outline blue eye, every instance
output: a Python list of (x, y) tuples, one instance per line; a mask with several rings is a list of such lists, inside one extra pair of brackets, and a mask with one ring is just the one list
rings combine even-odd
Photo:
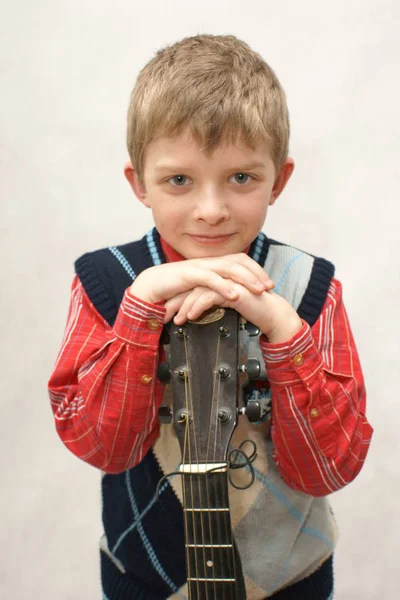
[(177, 187), (181, 187), (185, 185), (185, 181), (187, 180), (187, 177), (183, 175), (176, 175), (178, 176), (174, 176), (168, 180), (171, 182), (175, 182), (172, 184)]

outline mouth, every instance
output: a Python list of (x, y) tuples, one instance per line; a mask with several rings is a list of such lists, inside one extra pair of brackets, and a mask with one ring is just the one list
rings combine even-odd
[(227, 241), (232, 238), (234, 234), (220, 235), (195, 235), (189, 234), (190, 238), (196, 242), (198, 243), (205, 244), (218, 244), (223, 243)]

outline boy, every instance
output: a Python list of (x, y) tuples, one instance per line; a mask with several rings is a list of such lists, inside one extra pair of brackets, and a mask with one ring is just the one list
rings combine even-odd
[[(101, 541), (102, 596), (108, 600), (187, 598), (180, 477), (164, 481), (156, 502), (155, 489), (162, 476), (175, 470), (181, 456), (171, 425), (159, 425), (158, 409), (170, 390), (157, 377), (157, 364), (165, 358), (160, 339), (163, 324), (173, 319), (177, 325), (196, 318), (213, 305), (232, 307), (261, 331), (252, 348), (261, 359), (261, 373), (257, 381), (246, 389), (246, 402), (259, 401), (263, 409), (262, 419), (256, 424), (241, 416), (233, 437), (234, 448), (246, 438), (256, 442), (258, 456), (253, 465), (256, 482), (246, 491), (230, 487), (231, 517), (235, 540), (240, 554), (248, 600), (269, 598), (319, 600), (333, 598), (333, 552), (338, 534), (326, 496), (351, 482), (361, 470), (373, 431), (365, 416), (366, 396), (361, 368), (342, 299), (341, 287), (331, 263), (270, 239), (261, 232), (269, 205), (273, 205), (290, 177), (295, 163), (288, 156), (289, 123), (285, 95), (274, 73), (259, 55), (233, 36), (198, 35), (159, 51), (140, 73), (129, 106), (127, 139), (130, 159), (124, 173), (136, 197), (152, 211), (155, 227), (140, 241), (89, 253), (78, 259), (65, 337), (48, 386), (58, 432), (65, 445), (76, 455), (104, 472), (102, 482), (104, 535)], [(237, 477), (245, 481), (245, 468)]]

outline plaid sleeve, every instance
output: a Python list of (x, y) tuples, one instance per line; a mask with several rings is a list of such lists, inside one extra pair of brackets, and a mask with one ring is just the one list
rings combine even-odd
[(260, 342), (272, 391), (272, 435), (274, 443), (274, 458), (284, 480), (292, 488), (314, 496), (324, 496), (342, 488), (353, 480), (362, 468), (370, 443), (373, 431), (365, 416), (366, 406), (366, 395), (362, 370), (345, 308), (342, 299), (342, 286), (338, 280), (333, 279), (321, 315), (312, 328), (303, 321), (303, 328), (287, 343), (269, 344), (264, 336)]
[(163, 388), (156, 375), (160, 340), (165, 312), (163, 305), (148, 304), (130, 295), (129, 290), (125, 292), (114, 327), (110, 326), (96, 310), (87, 295), (79, 279), (76, 275), (72, 285), (70, 306), (63, 341), (48, 386), (49, 394), (57, 432), (67, 448), (84, 461), (109, 473), (121, 472), (137, 464), (144, 456), (158, 435), (158, 407), (161, 401)]

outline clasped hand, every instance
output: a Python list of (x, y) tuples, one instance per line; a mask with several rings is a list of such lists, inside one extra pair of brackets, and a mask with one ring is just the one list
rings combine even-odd
[(285, 342), (301, 329), (302, 323), (293, 307), (283, 298), (273, 291), (275, 284), (259, 264), (244, 253), (222, 257), (191, 259), (180, 262), (169, 263), (149, 268), (141, 273), (131, 286), (131, 293), (137, 297), (150, 303), (163, 302), (166, 309), (164, 321), (168, 322), (173, 318), (176, 325), (184, 324), (188, 319), (195, 320), (206, 310), (215, 305), (234, 309), (246, 319), (258, 327), (268, 338), (271, 343)]

